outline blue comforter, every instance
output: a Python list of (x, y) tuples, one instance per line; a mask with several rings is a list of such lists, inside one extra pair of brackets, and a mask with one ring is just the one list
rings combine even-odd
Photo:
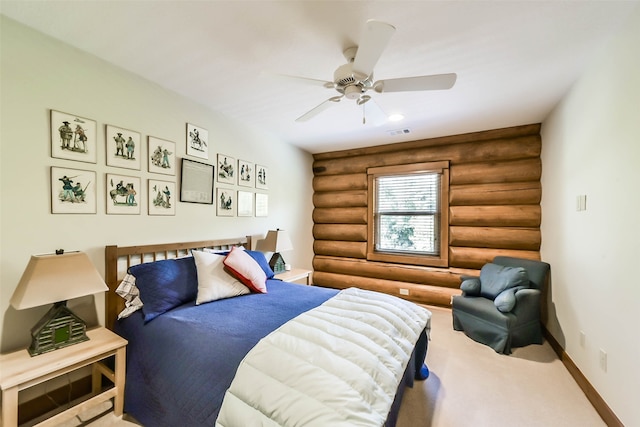
[(149, 427), (176, 426), (214, 426), (225, 392), (232, 381), (239, 363), (248, 351), (262, 338), (289, 320), (321, 304), (336, 294), (338, 290), (292, 284), (271, 279), (267, 282), (268, 294), (250, 294), (196, 306), (194, 302), (187, 303), (159, 316), (145, 325), (141, 311), (116, 323), (114, 330), (128, 340), (125, 400), (125, 411), (144, 425)]

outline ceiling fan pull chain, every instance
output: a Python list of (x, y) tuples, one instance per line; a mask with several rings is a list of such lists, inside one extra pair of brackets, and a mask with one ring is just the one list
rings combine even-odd
[(366, 124), (366, 118), (365, 109), (365, 105), (364, 103), (362, 104), (363, 108), (363, 122), (362, 120), (363, 125)]

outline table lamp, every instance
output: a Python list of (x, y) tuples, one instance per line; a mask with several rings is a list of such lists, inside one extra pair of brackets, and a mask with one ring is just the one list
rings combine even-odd
[(274, 252), (269, 262), (271, 268), (276, 275), (285, 271), (285, 262), (280, 252), (294, 249), (288, 234), (285, 230), (276, 229), (268, 231), (267, 235), (264, 240), (260, 240), (257, 242), (256, 249), (263, 252)]
[(33, 255), (30, 260), (10, 301), (11, 305), (17, 310), (26, 309), (48, 304), (54, 304), (48, 312), (36, 324), (31, 330), (32, 341), (28, 350), (32, 357), (37, 355), (88, 340), (86, 333), (86, 323), (66, 306), (67, 300), (101, 292), (108, 291), (108, 287), (86, 254), (82, 252), (70, 252), (66, 253), (62, 250), (57, 250), (55, 254)]

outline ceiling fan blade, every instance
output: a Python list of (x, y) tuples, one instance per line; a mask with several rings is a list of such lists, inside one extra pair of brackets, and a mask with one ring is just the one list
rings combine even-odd
[(387, 23), (373, 20), (368, 20), (365, 26), (365, 30), (357, 50), (352, 69), (358, 78), (364, 79), (371, 75), (374, 67), (378, 61), (381, 55), (395, 31), (395, 27)]
[(320, 104), (299, 117), (294, 121), (298, 122), (306, 122), (327, 109), (336, 103), (340, 102), (343, 96), (334, 96), (324, 101)]
[(455, 83), (458, 76), (454, 73), (450, 73), (448, 74), (443, 74), (392, 79), (377, 81), (374, 85), (374, 90), (379, 93), (388, 92), (415, 91), (432, 90), (441, 90), (450, 89)]
[(335, 84), (329, 81), (309, 78), (304, 77), (287, 75), (281, 74), (274, 74), (273, 77), (291, 82), (292, 81), (299, 83), (316, 86), (319, 86), (331, 89), (335, 88)]

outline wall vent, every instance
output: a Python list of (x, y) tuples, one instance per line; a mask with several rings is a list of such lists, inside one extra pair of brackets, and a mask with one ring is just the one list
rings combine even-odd
[(402, 135), (411, 133), (411, 130), (407, 128), (403, 128), (405, 129), (399, 129), (388, 131), (386, 132), (391, 136)]

